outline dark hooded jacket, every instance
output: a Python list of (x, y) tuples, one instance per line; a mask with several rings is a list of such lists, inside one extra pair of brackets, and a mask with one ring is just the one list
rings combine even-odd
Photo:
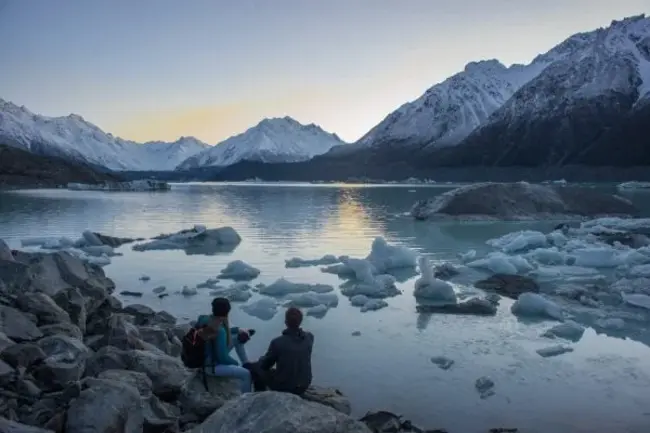
[(261, 369), (269, 371), (275, 364), (275, 369), (270, 376), (270, 388), (277, 391), (301, 393), (309, 387), (312, 380), (311, 357), (314, 340), (314, 335), (301, 329), (294, 329), (286, 328), (281, 336), (274, 339), (270, 344), (267, 353), (261, 358)]

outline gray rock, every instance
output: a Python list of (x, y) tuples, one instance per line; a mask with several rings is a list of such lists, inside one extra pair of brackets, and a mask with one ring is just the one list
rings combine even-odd
[(454, 304), (436, 305), (417, 305), (416, 308), (419, 313), (435, 313), (446, 314), (469, 315), (492, 316), (496, 314), (497, 310), (497, 306), (487, 300), (479, 298), (473, 298), (467, 301)]
[(66, 323), (64, 322), (55, 324), (42, 326), (39, 327), (44, 336), (63, 335), (80, 340), (83, 340), (83, 335), (79, 327), (71, 323)]
[(89, 317), (95, 314), (96, 311), (102, 307), (111, 308), (113, 307), (113, 301), (108, 298), (114, 287), (114, 283), (109, 279), (105, 277), (94, 277), (87, 280), (86, 279), (82, 285), (77, 286), (85, 300), (85, 306)]
[(32, 381), (25, 378), (21, 378), (16, 381), (16, 389), (19, 394), (26, 395), (30, 397), (38, 399), (42, 395), (42, 390)]
[(144, 414), (141, 399), (137, 389), (125, 383), (98, 379), (87, 380), (88, 388), (82, 391), (79, 397), (71, 402), (67, 414), (65, 428), (65, 433), (142, 433), (144, 421)]
[(216, 410), (223, 406), (227, 401), (237, 397), (241, 394), (238, 381), (230, 379), (212, 376), (207, 376), (206, 380), (208, 387), (206, 391), (203, 381), (202, 375), (197, 372), (192, 375), (183, 386), (178, 400), (184, 413), (190, 413), (194, 415), (198, 421), (202, 421)]
[(42, 292), (52, 296), (64, 289), (71, 287), (70, 283), (64, 280), (59, 269), (55, 259), (55, 254), (43, 253), (30, 253), (17, 251), (15, 259), (29, 268), (26, 271), (29, 277), (29, 291), (36, 292)]
[(473, 285), (477, 288), (487, 291), (495, 292), (499, 294), (516, 300), (520, 294), (528, 292), (539, 293), (540, 289), (536, 282), (532, 279), (524, 276), (504, 274), (496, 274), (477, 282)]
[(137, 325), (144, 325), (148, 323), (149, 319), (153, 317), (156, 313), (154, 310), (147, 306), (140, 304), (133, 304), (126, 307), (125, 306), (122, 310), (123, 313), (129, 314), (135, 317), (134, 322)]
[(36, 315), (39, 326), (55, 324), (66, 322), (70, 322), (70, 315), (58, 305), (55, 302), (52, 298), (44, 293), (36, 292), (38, 293), (23, 293), (18, 296), (16, 300), (16, 306), (22, 311)]
[(86, 369), (85, 376), (96, 376), (104, 371), (111, 370), (129, 370), (131, 360), (128, 352), (112, 346), (105, 346), (90, 356), (86, 364)]
[(18, 367), (29, 368), (32, 364), (40, 362), (45, 359), (47, 355), (45, 353), (36, 343), (25, 342), (23, 343), (19, 343), (8, 347), (0, 353), (0, 358), (14, 367)]
[(15, 375), (15, 370), (12, 366), (1, 360), (0, 361), (0, 384), (5, 386), (10, 383), (13, 379)]
[(211, 415), (200, 425), (191, 430), (191, 433), (258, 433), (262, 431), (269, 433), (372, 433), (366, 425), (344, 414), (326, 406), (304, 400), (297, 396), (288, 393), (262, 392), (260, 393), (249, 393), (227, 403)]
[(178, 358), (171, 357), (161, 352), (157, 352), (137, 350), (129, 351), (131, 369), (137, 371), (147, 374), (152, 381), (153, 385), (153, 392), (163, 400), (170, 401), (179, 394), (183, 386), (189, 378), (190, 373)]
[(60, 291), (55, 295), (53, 297), (54, 301), (64, 310), (68, 313), (72, 323), (78, 326), (82, 333), (85, 333), (87, 317), (86, 303), (83, 296), (78, 288), (68, 288)]
[(9, 338), (2, 332), (0, 332), (0, 353), (2, 353), (2, 351), (8, 347), (13, 345), (16, 344), (14, 341)]
[(63, 388), (66, 384), (80, 380), (86, 368), (86, 362), (90, 355), (90, 350), (79, 340), (61, 335), (54, 335), (39, 340), (38, 344), (43, 350), (47, 356), (43, 362), (35, 368), (33, 375), (41, 385), (47, 385), (51, 388)]
[[(48, 398), (44, 398), (37, 401), (29, 408), (30, 410), (21, 417), (21, 421), (31, 426), (43, 426), (48, 423), (49, 420), (52, 419), (61, 408), (54, 399)], [(3, 431), (0, 426), (0, 431)]]
[(147, 399), (142, 400), (144, 418), (143, 433), (162, 433), (178, 431), (179, 419), (181, 415), (180, 409), (173, 405), (162, 401), (155, 396), (152, 396)]
[(16, 294), (29, 289), (31, 283), (32, 275), (30, 268), (27, 264), (22, 263), (12, 260), (4, 260), (0, 259), (0, 280), (2, 283), (3, 289), (3, 293), (7, 292), (8, 293)]
[(351, 415), (351, 405), (349, 400), (337, 389), (314, 386), (312, 384), (302, 396), (304, 399), (325, 405), (347, 415)]
[(0, 238), (0, 260), (13, 261), (14, 261), (14, 258), (10, 248), (9, 247), (2, 238), (1, 240)]
[(372, 433), (447, 433), (446, 430), (441, 429), (429, 430), (431, 429), (424, 430), (415, 426), (409, 421), (393, 413), (385, 411), (370, 412), (360, 419), (369, 428)]
[(35, 323), (30, 320), (27, 315), (18, 310), (4, 305), (0, 305), (0, 332), (4, 333), (9, 338), (17, 342), (24, 341), (31, 341), (42, 337), (42, 333), (38, 328)]
[(174, 335), (161, 328), (150, 326), (142, 326), (138, 328), (140, 337), (143, 341), (154, 346), (163, 352), (171, 356), (180, 356), (181, 345), (180, 341)]
[(146, 374), (138, 372), (126, 370), (105, 370), (97, 376), (100, 379), (121, 382), (128, 384), (134, 387), (138, 390), (140, 397), (147, 398), (152, 395), (152, 381)]
[(3, 417), (0, 417), (0, 432), (5, 433), (54, 433), (53, 431), (23, 424), (13, 421), (7, 419)]
[(124, 244), (134, 242), (139, 239), (127, 238), (123, 238), (110, 236), (101, 234), (97, 232), (93, 232), (94, 235), (99, 242), (103, 245), (107, 245), (116, 248)]
[(191, 325), (187, 323), (183, 324), (181, 324), (173, 326), (170, 330), (179, 340), (182, 340), (183, 338), (191, 328)]
[[(144, 349), (138, 329), (132, 322), (132, 316), (117, 313), (119, 314), (112, 314), (106, 322), (106, 328), (102, 337), (92, 343), (88, 342), (89, 346), (94, 349), (110, 345), (124, 350), (131, 349)], [(94, 327), (93, 332), (99, 330)]]

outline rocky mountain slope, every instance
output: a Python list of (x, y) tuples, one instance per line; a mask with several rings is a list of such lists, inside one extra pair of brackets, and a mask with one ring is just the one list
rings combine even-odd
[(0, 186), (18, 187), (51, 186), (64, 185), (69, 182), (90, 183), (95, 183), (103, 181), (118, 181), (122, 180), (118, 175), (104, 171), (88, 165), (77, 163), (58, 157), (48, 157), (31, 153), (25, 150), (10, 146), (0, 144)]
[(264, 119), (260, 123), (241, 134), (232, 137), (187, 159), (178, 166), (178, 170), (186, 170), (205, 167), (225, 167), (244, 161), (254, 161), (267, 163), (296, 162), (305, 161), (327, 152), (334, 147), (345, 143), (335, 134), (330, 134), (314, 124), (304, 125), (289, 117), (282, 118)]
[(192, 137), (183, 137), (174, 143), (152, 142), (142, 144), (119, 138), (103, 131), (95, 125), (74, 114), (63, 117), (48, 117), (35, 114), (25, 108), (0, 99), (0, 141), (7, 144), (38, 154), (48, 156), (56, 156), (75, 161), (103, 166), (113, 170), (172, 170), (186, 158), (205, 149), (208, 145)]

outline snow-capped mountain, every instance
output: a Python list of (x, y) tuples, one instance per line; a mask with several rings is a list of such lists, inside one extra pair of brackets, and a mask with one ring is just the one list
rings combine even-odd
[(554, 165), (577, 164), (621, 165), (650, 164), (650, 150), (647, 146), (647, 135), (639, 130), (647, 123), (650, 104), (650, 19), (642, 15), (612, 22), (610, 27), (572, 36), (545, 56), (554, 56), (560, 51), (564, 53), (542, 72), (523, 86), (479, 128), (455, 149), (430, 156), (439, 164), (450, 165)]
[(28, 150), (41, 155), (62, 157), (73, 160), (103, 166), (113, 170), (172, 170), (186, 158), (205, 149), (208, 145), (194, 138), (184, 137), (173, 143), (151, 142), (142, 144), (116, 137), (103, 131), (95, 125), (86, 121), (80, 116), (74, 114), (64, 117), (48, 117), (35, 114), (25, 108), (0, 99), (0, 142)]
[(295, 162), (305, 161), (327, 152), (335, 146), (346, 144), (335, 134), (328, 133), (315, 124), (304, 125), (289, 117), (265, 119), (253, 127), (189, 158), (180, 164), (177, 169), (184, 170), (205, 167), (225, 167), (244, 161), (250, 161), (268, 163)]

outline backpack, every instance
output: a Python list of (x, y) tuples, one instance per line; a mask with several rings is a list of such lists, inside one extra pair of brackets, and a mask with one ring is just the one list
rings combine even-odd
[(199, 331), (203, 326), (199, 327), (193, 327), (186, 333), (182, 340), (182, 344), (181, 359), (183, 363), (187, 368), (192, 369), (200, 368), (204, 367), (205, 355), (205, 340), (199, 335)]

